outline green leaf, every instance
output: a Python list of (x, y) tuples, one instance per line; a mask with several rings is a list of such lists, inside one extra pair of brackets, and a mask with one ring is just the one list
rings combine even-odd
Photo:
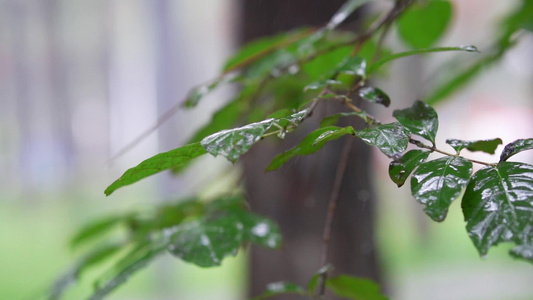
[(404, 57), (423, 54), (437, 52), (460, 51), (480, 53), (476, 46), (470, 45), (469, 46), (449, 47), (441, 47), (415, 50), (391, 54), (378, 61), (369, 67), (366, 74), (371, 74), (381, 67), (387, 63)]
[(390, 157), (403, 152), (407, 148), (410, 136), (409, 132), (405, 127), (398, 123), (391, 123), (389, 124), (385, 124), (362, 130), (356, 131), (356, 135), (369, 145), (378, 147), (384, 154)]
[(73, 237), (70, 242), (70, 247), (75, 248), (89, 240), (100, 237), (106, 233), (113, 229), (124, 220), (124, 215), (114, 215), (116, 216), (111, 216), (98, 220), (87, 225), (80, 229)]
[(332, 265), (328, 264), (318, 270), (318, 272), (314, 274), (311, 278), (308, 283), (307, 289), (308, 291), (311, 295), (316, 295), (315, 290), (319, 282), (320, 277), (322, 276), (333, 269)]
[(397, 184), (398, 187), (401, 187), (414, 169), (417, 167), (427, 159), (430, 153), (429, 151), (421, 150), (411, 150), (403, 155), (398, 161), (392, 161), (389, 165), (389, 175), (392, 181)]
[(331, 127), (326, 127), (320, 128), (312, 132), (301, 141), (299, 145), (287, 151), (277, 155), (266, 169), (266, 171), (271, 171), (279, 168), (293, 157), (299, 155), (308, 155), (320, 150), (324, 146), (326, 142), (336, 139), (346, 134), (353, 134), (354, 131), (352, 127), (339, 128), (341, 127), (329, 126)]
[(266, 290), (262, 295), (252, 298), (252, 300), (258, 300), (286, 294), (291, 294), (306, 295), (305, 290), (301, 287), (293, 283), (285, 282), (274, 282), (276, 283), (271, 283), (267, 285)]
[(302, 65), (302, 69), (305, 74), (311, 82), (316, 81), (323, 81), (326, 79), (331, 78), (331, 75), (336, 72), (336, 68), (351, 54), (354, 48), (353, 46), (346, 46), (317, 56), (312, 61), (306, 62)]
[(512, 242), (519, 246), (512, 250), (512, 254), (533, 262), (531, 250), (533, 246), (533, 166), (528, 164), (513, 162), (502, 162), (495, 166), (491, 166), (480, 170), (473, 176), (469, 183), (462, 200), (462, 207), (464, 216), (467, 223), (466, 228), (471, 239), (481, 255), (486, 255), (491, 247), (503, 242)]
[(336, 69), (336, 72), (341, 73), (360, 76), (364, 78), (366, 75), (366, 62), (363, 58), (359, 57), (355, 57), (350, 55), (349, 56), (344, 59), (344, 60), (340, 62)]
[(214, 156), (222, 155), (232, 162), (235, 162), (239, 157), (250, 149), (252, 145), (259, 141), (266, 132), (271, 126), (276, 125), (284, 128), (289, 125), (297, 126), (302, 119), (306, 116), (308, 109), (301, 110), (303, 111), (295, 113), (288, 117), (277, 119), (272, 118), (258, 122), (249, 124), (245, 126), (233, 129), (224, 130), (211, 135), (203, 139), (201, 143), (205, 150)]
[(383, 105), (387, 108), (389, 106), (391, 101), (390, 100), (389, 96), (384, 92), (381, 89), (370, 86), (366, 86), (358, 89), (357, 92), (359, 96), (360, 97), (365, 100), (371, 102), (377, 103)]
[(342, 275), (330, 278), (326, 282), (326, 287), (332, 291), (336, 296), (348, 299), (359, 300), (387, 300), (388, 298), (381, 294), (379, 285), (372, 281), (368, 279), (358, 278), (346, 275)]
[(234, 76), (227, 75), (221, 76), (214, 80), (205, 84), (200, 85), (192, 89), (189, 93), (185, 102), (185, 108), (192, 108), (196, 106), (202, 98), (215, 89), (221, 84), (227, 83), (235, 78)]
[(394, 110), (393, 115), (399, 122), (413, 133), (427, 139), (435, 146), (435, 139), (438, 128), (438, 117), (436, 111), (432, 107), (421, 101), (417, 100), (411, 107), (401, 110)]
[(367, 123), (371, 123), (371, 121), (368, 117), (367, 113), (363, 111), (359, 112), (345, 112), (339, 113), (332, 115), (326, 117), (321, 120), (320, 127), (325, 127), (332, 126), (336, 125), (341, 117), (357, 116), (361, 118)]
[(472, 163), (464, 158), (453, 156), (448, 156), (421, 164), (414, 173), (411, 179), (411, 188), (412, 194), (418, 202), (425, 205), (424, 210), (429, 217), (438, 222), (443, 221), (446, 217), (450, 204), (460, 195), (462, 190), (467, 184), (470, 178), (472, 171)]
[(456, 150), (457, 153), (460, 153), (461, 150), (465, 148), (470, 151), (474, 152), (479, 151), (485, 152), (490, 154), (494, 154), (496, 149), (498, 145), (502, 144), (502, 140), (498, 138), (489, 140), (465, 141), (456, 139), (446, 139), (446, 143)]
[(348, 17), (358, 8), (369, 1), (370, 0), (347, 0), (349, 1), (345, 2), (333, 16), (329, 22), (326, 26), (327, 30), (332, 30), (338, 26), (340, 24)]
[(398, 31), (403, 41), (413, 48), (427, 48), (436, 43), (445, 31), (452, 17), (452, 4), (448, 1), (427, 1), (424, 3), (416, 3), (406, 10), (398, 20)]
[(105, 190), (105, 194), (108, 196), (116, 190), (124, 186), (132, 184), (140, 180), (165, 170), (178, 167), (189, 162), (189, 161), (206, 153), (206, 151), (200, 143), (194, 143), (170, 151), (158, 154), (145, 160), (135, 167), (129, 169), (118, 179), (114, 182)]
[(500, 157), (500, 162), (502, 162), (507, 161), (510, 157), (523, 151), (529, 150), (533, 149), (533, 138), (529, 139), (518, 139), (511, 143), (506, 145)]
[(271, 220), (267, 218), (261, 217), (251, 213), (247, 212), (241, 212), (239, 215), (241, 221), (244, 227), (243, 234), (243, 240), (248, 241), (261, 246), (273, 249), (281, 247), (282, 239), (281, 233), (277, 225)]
[(326, 87), (332, 85), (341, 85), (342, 83), (341, 81), (330, 79), (326, 80), (321, 80), (313, 82), (304, 87), (304, 92), (306, 92), (312, 90), (321, 90)]

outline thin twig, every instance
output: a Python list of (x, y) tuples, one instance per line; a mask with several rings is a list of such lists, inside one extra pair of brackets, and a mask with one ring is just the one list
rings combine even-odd
[[(332, 190), (332, 192), (328, 201), (328, 209), (324, 228), (323, 239), (323, 248), (322, 253), (321, 266), (325, 266), (328, 262), (329, 246), (331, 235), (331, 230), (338, 199), (341, 186), (348, 160), (352, 144), (350, 137), (346, 137), (342, 150), (341, 156), (339, 160)], [(327, 272), (323, 272), (320, 277), (320, 284), (319, 295), (324, 295), (325, 291), (325, 285), (327, 278)]]
[[(439, 149), (434, 146), (424, 145), (421, 141), (414, 139), (410, 138), (409, 142), (415, 145), (420, 148), (427, 149), (433, 152), (436, 152), (444, 155), (451, 156), (460, 156), (459, 154), (455, 154), (444, 151)], [(493, 166), (496, 164), (490, 163), (489, 163), (468, 158), (461, 156), (462, 157), (474, 163), (475, 163), (487, 166)]]

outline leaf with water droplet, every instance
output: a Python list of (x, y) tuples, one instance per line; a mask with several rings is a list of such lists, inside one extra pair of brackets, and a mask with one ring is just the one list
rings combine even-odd
[(265, 287), (267, 288), (264, 293), (251, 299), (256, 300), (264, 299), (277, 296), (291, 294), (296, 294), (300, 295), (305, 296), (306, 294), (305, 290), (301, 287), (293, 283), (287, 282), (276, 282), (270, 283)]
[(518, 139), (511, 143), (506, 145), (500, 157), (500, 162), (502, 162), (506, 161), (512, 156), (519, 153), (524, 151), (533, 149), (533, 138), (529, 139)]
[(299, 155), (308, 155), (320, 150), (324, 146), (326, 142), (337, 139), (346, 134), (354, 134), (354, 129), (350, 126), (343, 128), (334, 126), (330, 126), (317, 129), (306, 136), (299, 144), (299, 145), (289, 150), (279, 154), (274, 158), (265, 171), (271, 171), (279, 168), (292, 158)]
[(384, 92), (381, 89), (370, 86), (365, 86), (363, 87), (362, 87), (357, 90), (357, 94), (363, 99), (367, 101), (377, 103), (383, 105), (387, 108), (389, 106), (391, 102), (389, 96)]
[(398, 160), (392, 161), (389, 165), (389, 175), (392, 181), (397, 184), (398, 187), (401, 187), (414, 169), (417, 167), (427, 159), (429, 155), (429, 151), (421, 150), (411, 150), (406, 153)]
[(450, 204), (460, 195), (462, 190), (467, 184), (470, 178), (472, 171), (472, 163), (464, 158), (452, 156), (448, 156), (421, 164), (412, 175), (411, 182), (411, 190), (412, 194), (418, 202), (425, 205), (424, 210), (429, 217), (438, 222), (443, 221), (446, 217)]
[(274, 249), (281, 247), (282, 239), (281, 233), (276, 223), (269, 219), (254, 214), (246, 211), (243, 211), (238, 213), (240, 220), (244, 226), (243, 231), (243, 240), (265, 247), (269, 248)]
[(132, 184), (142, 179), (171, 168), (178, 167), (186, 163), (195, 158), (207, 153), (200, 143), (194, 143), (170, 151), (158, 154), (145, 160), (135, 167), (129, 169), (118, 179), (114, 182), (105, 190), (105, 194), (108, 196), (115, 191), (115, 190), (124, 186)]
[(435, 138), (438, 130), (438, 117), (436, 112), (430, 105), (418, 100), (413, 103), (411, 107), (405, 109), (393, 111), (393, 115), (399, 122), (413, 133), (429, 140), (434, 146), (435, 142)]
[(502, 140), (498, 138), (489, 140), (465, 141), (456, 139), (446, 139), (446, 143), (456, 150), (458, 154), (462, 149), (466, 149), (473, 152), (480, 151), (491, 154), (494, 154), (497, 147), (502, 144)]
[(329, 79), (327, 80), (321, 80), (313, 82), (304, 87), (304, 92), (310, 91), (313, 90), (320, 90), (328, 86), (333, 85), (340, 85), (343, 83), (342, 82), (338, 80)]
[(359, 278), (347, 275), (340, 275), (327, 279), (326, 284), (327, 289), (331, 290), (335, 295), (344, 299), (363, 300), (386, 300), (389, 299), (380, 292), (380, 286), (376, 283), (371, 280), (364, 278)]
[(431, 47), (442, 36), (451, 20), (453, 9), (450, 1), (443, 1), (438, 0), (421, 3), (415, 3), (402, 14), (397, 23), (400, 36), (403, 41), (413, 48), (418, 49)]
[(378, 147), (384, 154), (390, 157), (403, 152), (407, 147), (410, 135), (408, 129), (398, 123), (391, 123), (389, 124), (385, 124), (362, 130), (356, 132), (356, 136), (362, 139), (367, 144)]
[(480, 53), (480, 52), (476, 46), (472, 45), (467, 45), (465, 46), (460, 46), (461, 49), (468, 52), (473, 52)]
[(364, 78), (366, 75), (366, 62), (363, 58), (349, 55), (337, 66), (336, 71), (336, 72), (341, 73), (343, 73), (351, 75), (356, 75)]
[(491, 247), (504, 242), (512, 242), (518, 246), (511, 251), (514, 256), (531, 260), (531, 253), (526, 250), (533, 248), (533, 166), (525, 163), (509, 162), (502, 162), (495, 166), (490, 166), (482, 169), (473, 176), (468, 185), (462, 200), (462, 210), (467, 223), (466, 228), (471, 239), (481, 256), (485, 256)]

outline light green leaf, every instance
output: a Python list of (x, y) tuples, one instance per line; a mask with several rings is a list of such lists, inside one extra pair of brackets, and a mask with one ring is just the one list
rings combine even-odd
[(408, 9), (403, 14), (398, 20), (398, 31), (403, 41), (413, 48), (426, 48), (430, 47), (439, 40), (439, 39), (445, 31), (452, 17), (452, 4), (448, 1), (427, 1), (423, 3), (418, 2), (414, 4)]
[(346, 134), (353, 134), (353, 128), (351, 127), (340, 128), (340, 127), (331, 126), (320, 128), (312, 132), (301, 141), (299, 145), (287, 151), (277, 155), (266, 169), (266, 171), (271, 171), (279, 168), (293, 157), (299, 155), (308, 155), (320, 150), (324, 146), (326, 142), (340, 137)]
[(405, 151), (409, 142), (410, 133), (405, 127), (398, 123), (391, 123), (389, 124), (385, 124), (362, 130), (356, 132), (356, 136), (360, 138), (369, 145), (378, 147), (385, 155), (391, 157)]
[(129, 169), (118, 179), (114, 182), (105, 190), (105, 194), (108, 196), (116, 190), (124, 186), (132, 184), (140, 180), (165, 170), (178, 167), (189, 162), (189, 161), (206, 153), (206, 151), (200, 143), (194, 143), (170, 151), (158, 154), (145, 160), (135, 167)]
[(267, 285), (266, 290), (262, 295), (252, 298), (252, 300), (259, 300), (281, 295), (290, 294), (306, 295), (305, 290), (301, 287), (295, 284), (287, 282), (275, 282)]
[(418, 202), (425, 205), (424, 212), (435, 221), (440, 222), (445, 219), (450, 205), (460, 195), (462, 190), (467, 184), (472, 173), (472, 163), (464, 158), (453, 156), (448, 156), (421, 164), (414, 173), (411, 179), (411, 190), (412, 194)]
[(397, 184), (398, 187), (401, 187), (414, 169), (417, 167), (427, 159), (429, 155), (429, 151), (421, 150), (411, 150), (403, 155), (399, 160), (392, 161), (389, 165), (389, 175), (392, 181)]
[(446, 139), (446, 143), (456, 150), (457, 153), (460, 153), (461, 150), (466, 148), (468, 150), (473, 152), (476, 151), (480, 151), (491, 154), (494, 154), (497, 147), (502, 144), (502, 140), (498, 138), (489, 140), (465, 141), (456, 139)]
[(506, 161), (512, 156), (519, 153), (524, 151), (533, 149), (533, 138), (529, 139), (518, 139), (511, 143), (506, 145), (500, 157), (500, 162)]
[(367, 101), (377, 103), (383, 105), (387, 108), (389, 106), (391, 101), (390, 100), (389, 96), (384, 92), (381, 89), (370, 86), (366, 86), (362, 87), (357, 90), (357, 94), (363, 99)]
[(100, 237), (106, 233), (113, 229), (124, 220), (124, 215), (114, 215), (98, 220), (87, 225), (80, 229), (73, 237), (70, 242), (70, 247), (75, 248), (89, 240)]
[(344, 59), (336, 68), (336, 72), (341, 73), (360, 76), (364, 78), (366, 75), (366, 62), (363, 58), (349, 55), (349, 56)]
[(462, 200), (462, 207), (464, 216), (467, 223), (466, 228), (472, 241), (482, 256), (486, 255), (491, 247), (504, 242), (512, 242), (518, 246), (511, 251), (513, 255), (533, 262), (533, 256), (531, 250), (533, 246), (533, 166), (528, 164), (512, 162), (502, 162), (495, 166), (491, 166), (480, 170), (473, 176), (468, 185)]
[(425, 138), (435, 145), (435, 139), (438, 128), (438, 117), (436, 111), (432, 107), (421, 101), (417, 100), (411, 107), (401, 110), (394, 110), (393, 115), (399, 122), (413, 133)]
[(381, 294), (379, 285), (369, 279), (357, 278), (351, 276), (345, 275), (342, 275), (330, 278), (326, 282), (326, 287), (333, 292), (336, 296), (348, 299), (359, 300), (387, 300), (388, 298)]

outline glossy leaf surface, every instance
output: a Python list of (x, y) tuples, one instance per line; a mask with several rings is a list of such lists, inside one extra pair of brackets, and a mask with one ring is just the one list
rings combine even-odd
[(363, 77), (367, 76), (366, 75), (366, 62), (363, 58), (359, 57), (354, 57), (350, 55), (344, 59), (337, 67), (336, 72), (343, 73), (351, 75), (355, 75)]
[(507, 161), (510, 157), (523, 151), (529, 150), (533, 149), (533, 138), (531, 139), (520, 139), (506, 145), (500, 157), (500, 162), (502, 162)]
[(427, 159), (429, 155), (429, 151), (421, 150), (412, 150), (407, 152), (397, 161), (392, 161), (389, 165), (389, 175), (392, 181), (397, 184), (398, 187), (401, 187), (414, 169), (417, 167)]
[(424, 210), (429, 217), (438, 222), (443, 221), (447, 215), (448, 209), (452, 202), (460, 195), (462, 190), (467, 184), (470, 178), (472, 171), (472, 163), (462, 157), (448, 156), (424, 163), (417, 168), (411, 179), (411, 188), (412, 194), (418, 202), (425, 205)]
[(320, 90), (328, 86), (335, 85), (340, 85), (343, 83), (342, 82), (338, 80), (329, 79), (327, 80), (321, 80), (313, 82), (306, 86), (305, 85), (304, 92), (315, 90)]
[(264, 299), (281, 295), (291, 294), (295, 294), (304, 295), (306, 294), (305, 290), (301, 287), (293, 283), (287, 282), (275, 282), (267, 285), (265, 292), (261, 295), (251, 299), (254, 300)]
[(362, 111), (360, 112), (347, 112), (339, 113), (332, 115), (326, 117), (322, 119), (320, 123), (320, 127), (323, 127), (332, 126), (336, 125), (341, 117), (344, 117), (357, 116), (363, 119), (367, 124), (372, 122), (371, 121), (366, 113), (367, 112)]
[(446, 139), (446, 143), (456, 150), (458, 154), (462, 149), (466, 149), (470, 151), (479, 151), (491, 154), (494, 154), (497, 147), (502, 144), (502, 140), (498, 138), (494, 139), (488, 140), (466, 141), (455, 139)]
[(512, 250), (512, 254), (533, 262), (531, 250), (533, 246), (533, 166), (528, 164), (512, 162), (503, 162), (494, 167), (487, 167), (477, 172), (472, 178), (466, 190), (462, 200), (462, 207), (464, 216), (467, 223), (466, 228), (471, 239), (481, 255), (486, 255), (491, 247), (503, 242), (512, 242), (519, 246)]
[(365, 86), (357, 90), (357, 94), (363, 99), (367, 101), (377, 103), (383, 105), (387, 107), (390, 105), (391, 101), (388, 95), (384, 92), (381, 89), (369, 86)]
[(170, 151), (158, 154), (145, 160), (135, 167), (129, 169), (118, 179), (114, 182), (105, 190), (105, 194), (108, 196), (117, 189), (136, 182), (147, 177), (168, 169), (178, 167), (186, 163), (195, 158), (207, 153), (200, 143), (194, 143)]
[(361, 300), (387, 300), (388, 298), (382, 294), (381, 294), (379, 285), (372, 281), (368, 279), (358, 278), (346, 275), (342, 275), (330, 278), (326, 282), (326, 287), (333, 292), (336, 296), (341, 297), (346, 299)]
[(393, 115), (399, 122), (413, 133), (425, 138), (435, 144), (435, 139), (438, 128), (438, 117), (436, 111), (432, 107), (421, 101), (417, 100), (411, 107), (405, 109), (393, 111)]
[(320, 150), (324, 146), (326, 142), (336, 139), (346, 134), (353, 134), (353, 127), (346, 127), (344, 128), (333, 126), (320, 128), (312, 132), (301, 141), (299, 145), (287, 151), (277, 155), (266, 169), (268, 171), (276, 170), (292, 158), (298, 155), (308, 155)]
[(413, 48), (428, 48), (438, 41), (439, 39), (445, 31), (452, 17), (452, 4), (448, 1), (443, 1), (437, 0), (435, 1), (427, 1), (423, 3), (416, 3), (409, 8), (398, 20), (398, 31), (403, 41)]
[(388, 124), (385, 124), (362, 130), (356, 131), (356, 135), (366, 143), (370, 145), (378, 147), (384, 154), (390, 157), (403, 152), (407, 147), (410, 137), (409, 132), (405, 127), (398, 123), (392, 123)]

